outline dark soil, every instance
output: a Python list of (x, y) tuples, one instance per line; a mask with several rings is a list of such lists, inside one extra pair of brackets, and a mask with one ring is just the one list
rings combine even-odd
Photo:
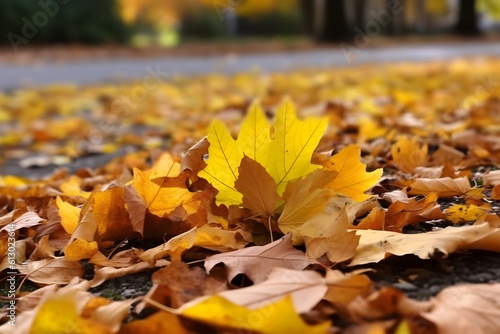
[(409, 297), (420, 300), (424, 300), (434, 296), (445, 288), (453, 285), (467, 283), (477, 283), (500, 282), (500, 255), (497, 253), (482, 251), (468, 251), (449, 255), (446, 259), (423, 260), (413, 255), (402, 256), (398, 257), (394, 256), (368, 267), (375, 270), (366, 274), (375, 282), (377, 286), (392, 286), (401, 290)]

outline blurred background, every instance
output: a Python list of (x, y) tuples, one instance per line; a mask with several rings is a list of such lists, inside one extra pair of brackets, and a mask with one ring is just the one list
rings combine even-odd
[[(155, 46), (172, 47), (182, 43), (197, 41), (239, 41), (245, 38), (269, 39), (278, 37), (291, 40), (300, 38), (323, 42), (346, 41), (355, 37), (356, 32), (352, 27), (364, 27), (380, 10), (390, 10), (392, 6), (402, 13), (392, 18), (389, 24), (384, 24), (382, 33), (387, 36), (478, 35), (491, 34), (500, 31), (500, 2), (495, 0), (282, 0), (182, 0), (47, 0), (33, 1), (1, 0), (0, 5), (0, 41), (5, 47), (13, 43), (23, 45), (26, 38), (33, 44), (43, 45), (64, 43), (97, 44), (107, 43), (124, 44), (140, 47)], [(40, 30), (33, 36), (27, 36), (34, 30)]]
[[(132, 151), (168, 148), (178, 156), (206, 134), (207, 125), (218, 116), (235, 131), (249, 104), (258, 97), (269, 116), (286, 95), (291, 97), (303, 113), (332, 113), (332, 133), (355, 130), (372, 140), (389, 129), (384, 112), (395, 118), (411, 110), (419, 120), (435, 113), (451, 113), (463, 118), (461, 111), (500, 95), (500, 61), (464, 60), (463, 56), (500, 56), (500, 0), (132, 0), (0, 0), (0, 187), (2, 175), (22, 175), (32, 178), (43, 177), (63, 165), (72, 173), (82, 168), (102, 166), (104, 162)], [(421, 66), (404, 61), (438, 61), (442, 63)], [(392, 67), (367, 66), (374, 63), (399, 63)]]

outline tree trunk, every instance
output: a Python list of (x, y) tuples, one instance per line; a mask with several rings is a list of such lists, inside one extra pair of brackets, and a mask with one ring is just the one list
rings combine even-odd
[(312, 36), (314, 33), (314, 10), (315, 0), (301, 0), (300, 3), (301, 12), (304, 28), (305, 33), (308, 35)]
[(327, 42), (335, 42), (348, 41), (353, 35), (353, 31), (348, 27), (348, 23), (346, 17), (345, 5), (344, 0), (325, 0), (325, 6), (323, 14), (324, 15), (323, 19), (324, 21), (323, 27), (322, 34), (320, 34), (320, 40)]
[(475, 8), (476, 0), (460, 0), (459, 15), (458, 21), (455, 30), (457, 34), (462, 35), (479, 35), (480, 33), (478, 28), (477, 15)]

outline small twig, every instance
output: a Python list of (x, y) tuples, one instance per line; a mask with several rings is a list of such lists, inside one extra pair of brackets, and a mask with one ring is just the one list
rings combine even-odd
[(164, 305), (153, 300), (148, 297), (143, 297), (142, 300), (151, 305), (161, 310), (174, 314), (179, 314), (178, 310)]
[(129, 240), (129, 238), (133, 235), (130, 235), (128, 236), (117, 245), (110, 253), (107, 258), (110, 259), (111, 259), (112, 256), (117, 249), (127, 241)]
[(269, 231), (270, 235), (271, 242), (274, 242), (272, 229), (271, 224), (272, 223), (271, 220), (271, 215), (269, 215), (268, 224)]

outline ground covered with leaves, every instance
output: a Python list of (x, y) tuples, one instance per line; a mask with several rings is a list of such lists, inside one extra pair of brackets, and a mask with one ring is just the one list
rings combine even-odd
[[(500, 327), (500, 266), (498, 255), (500, 251), (500, 97), (500, 59), (472, 58), (441, 62), (299, 70), (286, 73), (263, 74), (257, 71), (228, 76), (212, 75), (194, 78), (177, 78), (145, 88), (145, 82), (87, 87), (54, 86), (32, 90), (17, 90), (0, 95), (1, 138), (3, 166), (0, 181), (0, 243), (4, 289), (1, 333), (341, 333), (406, 333), (497, 332)], [(116, 158), (101, 166), (64, 169), (86, 158), (110, 156)], [(491, 266), (483, 273), (470, 272), (479, 262)]]

